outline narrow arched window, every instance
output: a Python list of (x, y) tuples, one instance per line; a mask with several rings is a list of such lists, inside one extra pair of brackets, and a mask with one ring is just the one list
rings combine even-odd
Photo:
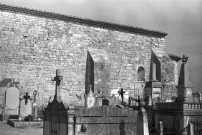
[(145, 81), (145, 69), (143, 67), (139, 67), (138, 70), (138, 81)]

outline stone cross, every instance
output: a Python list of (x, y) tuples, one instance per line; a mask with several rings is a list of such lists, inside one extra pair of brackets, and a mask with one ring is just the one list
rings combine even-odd
[(34, 98), (34, 102), (36, 102), (36, 96), (39, 94), (37, 90), (34, 90), (33, 92)]
[(124, 92), (123, 88), (120, 88), (118, 92), (119, 94), (120, 96), (121, 94), (122, 102), (123, 102), (125, 90)]
[(54, 98), (55, 100), (56, 98), (59, 102), (61, 100), (60, 89), (60, 83), (63, 78), (63, 76), (61, 74), (61, 70), (57, 69), (56, 72), (56, 77), (53, 77), (55, 78), (51, 81), (56, 81), (55, 93)]
[(25, 100), (25, 106), (28, 102), (28, 99), (31, 99), (29, 95), (28, 96), (28, 92), (26, 92), (26, 93), (23, 97)]

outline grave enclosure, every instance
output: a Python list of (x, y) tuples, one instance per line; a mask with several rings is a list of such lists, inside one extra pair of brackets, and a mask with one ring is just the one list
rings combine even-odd
[[(48, 107), (44, 114), (45, 115), (44, 120), (44, 135), (85, 135), (96, 135), (94, 134), (101, 135), (127, 135), (131, 134), (136, 135), (146, 135), (144, 130), (144, 125), (143, 125), (147, 120), (140, 116), (144, 114), (147, 112), (137, 111), (136, 109), (136, 111), (130, 108), (120, 108), (115, 106), (111, 106), (103, 105), (104, 106), (93, 107), (88, 109), (84, 108), (80, 109), (76, 108), (63, 109), (58, 107), (53, 109), (48, 110), (49, 108)], [(62, 105), (57, 101), (53, 101), (52, 105), (49, 106), (53, 107), (55, 105), (60, 106), (58, 105)], [(148, 133), (148, 127), (145, 127), (147, 131)], [(59, 112), (58, 110), (59, 108), (60, 110)]]
[(2, 101), (0, 114), (1, 120), (14, 119), (18, 119), (18, 117), (22, 117), (23, 120), (25, 116), (29, 115), (33, 115), (32, 108), (33, 110), (33, 104), (32, 97), (28, 95), (28, 91), (27, 93), (20, 93), (20, 91), (18, 87), (15, 85), (19, 83), (16, 83), (16, 84), (12, 82), (11, 83), (7, 82), (6, 87), (4, 87), (4, 92), (0, 94)]
[(56, 81), (56, 86), (55, 95), (53, 101), (49, 103), (47, 107), (44, 112), (44, 119), (43, 130), (44, 135), (102, 135), (131, 135), (129, 134), (138, 135), (149, 135), (148, 123), (146, 110), (141, 106), (136, 110), (134, 110), (128, 106), (124, 106), (116, 103), (114, 98), (108, 99), (103, 97), (99, 98), (94, 97), (96, 101), (90, 108), (88, 104), (93, 104), (88, 102), (86, 99), (86, 107), (77, 107), (65, 106), (61, 100), (58, 88), (59, 88), (60, 82), (57, 72), (56, 73)]
[(14, 82), (13, 80), (8, 80), (10, 81), (4, 81), (4, 91), (1, 93), (0, 98), (1, 96), (1, 101), (0, 116), (1, 120), (14, 119), (18, 119), (19, 117), (23, 120), (26, 116), (31, 115), (35, 115), (33, 111), (33, 105), (34, 101), (33, 100), (34, 96), (30, 96), (30, 93), (26, 92), (27, 93), (20, 93), (20, 90), (18, 86), (17, 87), (18, 82)]
[(16, 87), (15, 83), (8, 83), (7, 87), (5, 87), (5, 91), (1, 96), (3, 103), (2, 101), (2, 106), (0, 110), (1, 114), (0, 115), (1, 120), (3, 121), (7, 120), (7, 123), (11, 126), (18, 128), (41, 127), (42, 127), (43, 123), (41, 120), (37, 120), (37, 113), (34, 107), (34, 104), (36, 100), (36, 95), (30, 95), (28, 92), (24, 93), (20, 93), (19, 87)]

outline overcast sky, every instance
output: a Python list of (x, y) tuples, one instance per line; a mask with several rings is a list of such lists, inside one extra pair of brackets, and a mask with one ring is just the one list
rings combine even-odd
[(166, 46), (167, 52), (175, 54), (181, 56), (184, 54), (188, 56), (189, 60), (188, 62), (191, 75), (191, 80), (195, 90), (202, 92), (202, 0), (0, 0), (0, 3), (3, 4), (13, 5), (46, 11), (61, 13), (67, 15), (98, 20), (130, 25), (147, 29), (156, 30), (168, 33), (168, 35), (166, 38)]

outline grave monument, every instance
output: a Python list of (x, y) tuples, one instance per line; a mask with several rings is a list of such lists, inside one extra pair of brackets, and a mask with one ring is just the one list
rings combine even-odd
[[(102, 104), (96, 106), (89, 101), (85, 101), (86, 105), (84, 108), (80, 108), (68, 106), (64, 106), (63, 102), (58, 96), (57, 87), (56, 87), (54, 99), (52, 102), (50, 102), (44, 112), (44, 128), (43, 126), (44, 135), (67, 135), (65, 134), (74, 135), (91, 135), (98, 134), (115, 135), (119, 134), (123, 135), (127, 135), (131, 134), (136, 135), (149, 135), (147, 116), (145, 109), (143, 108), (144, 104), (142, 101), (140, 104), (140, 110), (133, 110), (132, 108), (118, 104), (114, 105), (110, 105), (109, 99), (102, 99)], [(89, 90), (92, 96), (93, 93), (90, 86)], [(121, 93), (124, 99), (123, 92), (123, 88)], [(56, 85), (59, 86), (58, 84), (56, 81)], [(85, 100), (89, 100), (87, 97)], [(55, 73), (57, 74), (59, 70)], [(55, 80), (58, 81), (60, 80)]]
[(13, 115), (18, 115), (20, 110), (19, 103), (19, 90), (15, 87), (11, 87), (7, 89), (6, 92), (5, 104), (4, 109), (4, 114), (6, 118), (8, 118), (12, 116)]
[(32, 100), (33, 100), (31, 96), (30, 96), (28, 92), (26, 92), (23, 96), (22, 94), (22, 98), (21, 96), (18, 100), (20, 100), (20, 109), (19, 114), (22, 119), (26, 118), (25, 117), (25, 116), (32, 115), (33, 115), (33, 111), (32, 113), (33, 109), (32, 111), (33, 107)]
[(0, 94), (1, 105), (0, 114), (0, 118), (1, 120), (11, 118), (17, 118), (19, 114), (20, 110), (20, 99), (19, 101), (20, 93), (19, 82), (17, 82), (14, 80), (6, 78), (4, 78), (0, 83), (1, 87), (2, 85), (2, 90)]

